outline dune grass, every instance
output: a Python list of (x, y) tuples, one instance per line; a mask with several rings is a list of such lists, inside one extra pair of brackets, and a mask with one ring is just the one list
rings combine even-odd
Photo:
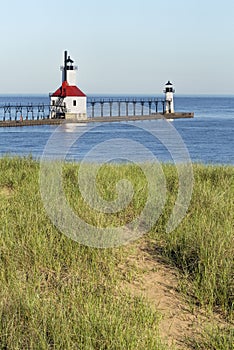
[[(0, 294), (0, 349), (7, 349), (122, 349), (166, 349), (159, 339), (158, 330), (159, 314), (148, 305), (140, 298), (134, 297), (121, 289), (122, 277), (118, 265), (123, 262), (127, 252), (123, 248), (103, 250), (82, 246), (58, 232), (46, 215), (40, 196), (38, 180), (39, 164), (31, 159), (13, 159), (5, 158), (0, 160)], [(129, 275), (126, 269), (125, 276)]]
[(163, 215), (160, 219), (153, 235), (156, 239), (160, 236), (163, 242), (163, 250), (165, 255), (169, 257), (171, 261), (179, 267), (192, 283), (192, 292), (202, 306), (208, 306), (212, 309), (221, 308), (227, 315), (232, 316), (234, 307), (234, 196), (234, 167), (208, 166), (194, 165), (194, 188), (191, 203), (186, 216), (182, 223), (172, 232), (166, 235), (164, 227), (167, 217)]
[(234, 346), (234, 328), (232, 327), (223, 328), (217, 327), (205, 327), (204, 331), (203, 332), (198, 341), (193, 339), (192, 341), (193, 345), (193, 348), (196, 350), (233, 350)]
[[(160, 349), (167, 349), (160, 340), (158, 333), (159, 314), (154, 310), (141, 298), (131, 296), (121, 288), (123, 278), (131, 278), (132, 270), (126, 267), (124, 274), (119, 266), (124, 264), (126, 258), (133, 248), (129, 246), (109, 249), (98, 249), (82, 246), (61, 234), (48, 218), (41, 199), (39, 187), (39, 164), (31, 158), (5, 158), (0, 159), (0, 315), (0, 349), (7, 349)], [(221, 310), (229, 320), (233, 318), (234, 298), (234, 241), (233, 237), (234, 189), (234, 167), (194, 165), (195, 186), (191, 203), (186, 217), (176, 230), (166, 235), (165, 228), (176, 197), (178, 185), (175, 166), (163, 165), (168, 190), (166, 206), (156, 225), (145, 238), (150, 244), (160, 248), (163, 254), (182, 271), (188, 282), (185, 292), (193, 296), (195, 302), (210, 310)], [(63, 173), (64, 179), (64, 189), (69, 203), (78, 214), (90, 223), (104, 227), (111, 224), (115, 226), (129, 222), (139, 214), (147, 198), (147, 183), (143, 173), (136, 165), (106, 165), (102, 167), (97, 179), (99, 192), (107, 200), (115, 200), (115, 185), (122, 177), (131, 180), (135, 192), (133, 199), (125, 211), (115, 214), (98, 213), (87, 207), (77, 187), (77, 176), (79, 165), (65, 164)], [(221, 331), (207, 333), (206, 343), (207, 349), (225, 349), (221, 346), (223, 334)], [(230, 348), (233, 341), (232, 333), (225, 334), (225, 340)]]

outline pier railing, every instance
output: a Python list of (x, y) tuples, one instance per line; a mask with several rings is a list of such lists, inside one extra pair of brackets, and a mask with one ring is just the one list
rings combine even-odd
[(30, 103), (26, 105), (16, 104), (12, 104), (8, 104), (0, 105), (0, 121), (4, 121), (35, 120), (44, 119), (49, 118), (50, 112), (50, 105), (44, 104), (42, 103), (38, 104), (34, 104)]
[(145, 114), (150, 115), (153, 113), (165, 113), (165, 104), (166, 104), (165, 100), (160, 99), (156, 98), (139, 98), (135, 97), (123, 98), (114, 98), (105, 97), (101, 98), (92, 98), (88, 99), (88, 110), (90, 111), (90, 115), (93, 119), (96, 116), (102, 116), (100, 117), (109, 116), (121, 116), (123, 115), (128, 116), (143, 115)]
[[(99, 97), (91, 98), (91, 97), (87, 99), (87, 114), (89, 118), (101, 117), (124, 116), (149, 115), (157, 113), (165, 113), (166, 100), (155, 98), (141, 98), (135, 97), (121, 98)], [(36, 104), (31, 103), (27, 104), (13, 104), (7, 103), (3, 105), (0, 105), (0, 121), (11, 121), (34, 120), (49, 119), (52, 111), (56, 108), (54, 105), (40, 103)], [(64, 110), (67, 106), (63, 106)]]

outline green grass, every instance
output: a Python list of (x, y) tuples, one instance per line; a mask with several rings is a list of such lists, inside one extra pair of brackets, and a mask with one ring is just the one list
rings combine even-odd
[[(81, 246), (60, 233), (49, 220), (43, 207), (40, 196), (38, 180), (39, 165), (31, 159), (16, 159), (2, 158), (0, 164), (0, 270), (0, 349), (7, 349), (122, 349), (165, 349), (159, 338), (158, 333), (159, 314), (148, 305), (140, 298), (131, 296), (121, 288), (123, 278), (121, 270), (117, 268), (124, 260), (128, 253), (124, 248), (102, 250)], [(74, 191), (71, 186), (70, 195)]]
[(192, 283), (192, 291), (198, 302), (204, 306), (208, 306), (212, 309), (221, 308), (223, 312), (231, 316), (233, 315), (234, 303), (234, 232), (233, 228), (234, 218), (234, 167), (228, 167), (194, 165), (194, 175), (195, 179), (193, 195), (187, 215), (181, 224), (173, 232), (166, 235), (164, 227), (167, 220), (167, 214), (161, 217), (153, 235), (156, 239), (159, 235), (163, 242), (163, 246), (164, 254), (175, 264), (179, 267)]
[(193, 347), (196, 350), (208, 350), (206, 349), (213, 350), (233, 350), (234, 346), (234, 328), (229, 327), (225, 329), (220, 328), (216, 327), (216, 328), (207, 327), (204, 331), (199, 340), (194, 342), (194, 338), (192, 341)]
[[(167, 349), (160, 341), (158, 333), (159, 314), (141, 298), (131, 296), (121, 288), (124, 279), (130, 279), (134, 272), (127, 265), (124, 272), (119, 266), (124, 264), (128, 255), (134, 247), (130, 246), (108, 249), (96, 249), (83, 246), (71, 240), (59, 232), (49, 219), (44, 209), (39, 190), (39, 164), (30, 158), (5, 158), (0, 159), (0, 345), (0, 349), (150, 349)], [(229, 320), (233, 318), (234, 299), (234, 241), (233, 237), (234, 207), (234, 167), (194, 165), (194, 190), (191, 203), (187, 215), (180, 225), (171, 233), (166, 234), (166, 226), (176, 198), (178, 182), (175, 166), (163, 165), (167, 186), (167, 202), (165, 208), (156, 225), (145, 238), (150, 246), (160, 247), (162, 254), (173, 264), (179, 268), (187, 282), (185, 292), (193, 297), (195, 302), (210, 310), (220, 310)], [(78, 165), (66, 164), (63, 172), (65, 193), (68, 201), (75, 211), (88, 222), (100, 227), (111, 225), (116, 226), (127, 223), (138, 216), (147, 199), (147, 183), (143, 173), (136, 165), (106, 165), (101, 168), (97, 178), (98, 190), (103, 198), (110, 201), (116, 199), (115, 185), (121, 178), (130, 179), (134, 189), (133, 199), (126, 209), (116, 214), (103, 214), (89, 208), (82, 199), (77, 184)], [(197, 345), (197, 349), (225, 349), (218, 345), (227, 341), (227, 349), (231, 348), (232, 337), (218, 330), (207, 334), (205, 345)]]

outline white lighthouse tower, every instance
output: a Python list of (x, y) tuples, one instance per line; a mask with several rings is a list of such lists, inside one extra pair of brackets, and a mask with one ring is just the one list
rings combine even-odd
[(173, 85), (169, 80), (165, 85), (164, 94), (165, 92), (165, 99), (166, 105), (165, 112), (168, 113), (174, 113), (174, 96), (175, 88), (174, 90)]
[(58, 118), (73, 119), (80, 120), (87, 119), (86, 109), (87, 103), (87, 98), (85, 94), (76, 86), (76, 75), (77, 67), (73, 65), (74, 61), (67, 54), (67, 50), (64, 53), (64, 66), (61, 67), (62, 73), (62, 84), (55, 92), (50, 95), (50, 103), (51, 107), (50, 118)]

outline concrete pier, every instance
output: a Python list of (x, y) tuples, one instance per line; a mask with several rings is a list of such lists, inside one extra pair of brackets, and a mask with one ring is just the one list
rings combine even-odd
[(155, 113), (147, 115), (115, 116), (104, 116), (90, 117), (85, 120), (81, 120), (71, 119), (68, 120), (64, 119), (51, 119), (27, 120), (20, 121), (18, 120), (14, 120), (0, 121), (0, 127), (17, 127), (41, 125), (57, 125), (65, 123), (84, 123), (82, 124), (91, 123), (101, 123), (105, 122), (110, 123), (110, 122), (135, 121), (153, 120), (162, 119), (171, 120), (185, 118), (193, 118), (195, 113), (183, 112), (178, 112), (176, 113), (169, 113), (165, 114), (159, 113)]

